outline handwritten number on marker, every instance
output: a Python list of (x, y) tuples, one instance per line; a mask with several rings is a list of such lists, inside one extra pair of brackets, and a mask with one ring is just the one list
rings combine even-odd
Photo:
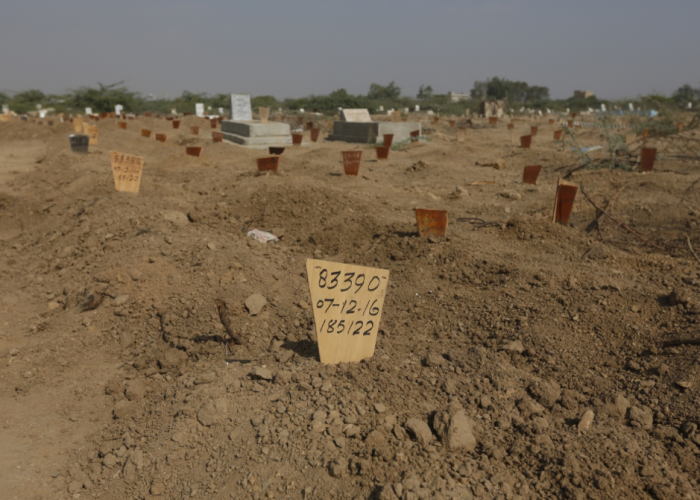
[(363, 336), (369, 336), (371, 332), (371, 331), (374, 327), (374, 324), (371, 320), (367, 322), (368, 327), (366, 331), (363, 334)]
[(355, 311), (355, 307), (357, 306), (357, 302), (355, 300), (351, 300), (350, 303), (350, 307), (347, 312), (347, 314), (353, 314)]
[[(355, 273), (344, 273), (343, 287), (339, 291), (345, 292), (351, 289), (353, 285), (357, 287), (354, 293), (358, 293), (366, 283), (366, 278), (364, 274), (355, 275)], [(319, 274), (319, 280), (318, 284), (319, 288), (327, 288), (329, 291), (335, 289), (338, 285), (341, 273), (340, 271), (330, 272), (332, 279), (328, 283), (328, 270), (323, 268)], [(382, 282), (378, 276), (373, 276), (370, 281), (368, 287), (368, 291), (372, 292), (377, 290)]]
[(345, 292), (349, 290), (352, 286), (352, 278), (354, 277), (355, 273), (345, 273), (345, 275), (346, 279), (342, 282), (344, 283), (348, 283), (347, 287), (340, 290), (341, 292)]
[(357, 329), (351, 334), (355, 335), (359, 335), (361, 332), (362, 327), (363, 325), (363, 321), (357, 321)]

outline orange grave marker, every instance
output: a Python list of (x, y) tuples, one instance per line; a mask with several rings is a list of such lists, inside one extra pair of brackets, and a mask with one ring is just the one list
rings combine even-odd
[(576, 184), (571, 183), (559, 178), (553, 212), (553, 222), (563, 224), (567, 224), (569, 220), (578, 188)]
[(320, 132), (320, 128), (312, 128), (310, 132), (311, 140), (313, 142), (317, 142)]
[(166, 120), (170, 121), (174, 120), (174, 117), (168, 116), (170, 117), (166, 117)]
[(568, 128), (570, 128), (570, 129), (574, 127), (574, 123), (573, 120), (568, 120), (567, 123)]
[(554, 125), (555, 124), (555, 120), (553, 119), (549, 119), (549, 123), (550, 125)]
[(646, 139), (649, 135), (649, 129), (644, 129), (642, 133), (643, 140), (644, 139)]
[(390, 148), (386, 146), (376, 146), (375, 148), (378, 161), (380, 159), (388, 159), (389, 152)]
[(318, 260), (307, 259), (306, 266), (317, 338), (320, 361), (324, 364), (332, 364), (358, 362), (373, 356), (375, 348), (389, 276), (388, 270)]
[(656, 148), (642, 148), (641, 153), (641, 172), (648, 172), (652, 171), (655, 161), (657, 150)]
[(498, 121), (498, 118), (496, 117), (489, 117), (489, 124), (493, 125), (497, 125)]
[(358, 176), (361, 162), (362, 151), (343, 151), (342, 155), (345, 175)]
[(507, 128), (508, 130), (512, 130), (514, 129), (514, 125), (513, 123), (509, 123), (508, 125), (507, 123)]
[(313, 122), (306, 122), (306, 129), (308, 130), (312, 130), (313, 128), (313, 124), (314, 126)]
[(141, 133), (142, 137), (149, 138), (150, 138), (151, 134), (151, 131), (146, 129), (141, 129)]
[(299, 146), (302, 144), (303, 136), (302, 134), (297, 134), (293, 133), (292, 136), (293, 145), (295, 146)]
[(538, 131), (538, 126), (531, 126), (531, 134), (532, 136), (536, 136)]
[(223, 134), (224, 133), (216, 132), (212, 132), (212, 138), (214, 143), (220, 143), (222, 142), (224, 137)]
[(211, 119), (210, 121), (209, 119), (211, 129), (216, 129), (217, 125), (217, 120), (215, 119)]
[(192, 135), (199, 135), (199, 126), (192, 126), (190, 127)]
[(556, 141), (561, 140), (562, 135), (563, 131), (561, 130), (556, 130), (558, 131), (554, 131), (553, 136), (554, 140)]
[(683, 131), (684, 127), (684, 123), (678, 123), (678, 133), (684, 132)]
[(84, 125), (82, 117), (74, 117), (72, 121), (74, 129), (75, 134), (79, 134), (83, 133), (83, 125)]
[(411, 142), (417, 142), (419, 139), (420, 131), (417, 130), (415, 131), (410, 132), (410, 138)]
[(542, 165), (535, 165), (533, 166), (525, 166), (523, 174), (523, 184), (536, 184), (539, 175), (541, 171)]
[(156, 133), (155, 136), (155, 140), (160, 142), (165, 143), (167, 140), (167, 134), (161, 133)]
[(416, 209), (416, 215), (418, 230), (421, 237), (445, 237), (448, 221), (448, 210)]
[(180, 124), (180, 120), (172, 120), (173, 129), (179, 129)]
[(90, 136), (89, 143), (89, 145), (97, 145), (98, 143), (99, 131), (98, 126), (94, 125), (96, 126), (89, 126), (85, 127), (85, 133)]
[(115, 185), (116, 191), (136, 193), (139, 192), (141, 177), (142, 177), (143, 161), (141, 157), (110, 151), (110, 157)]
[(125, 122), (118, 122), (119, 129), (120, 128), (126, 130), (127, 128), (127, 123)]
[(277, 172), (278, 167), (280, 158), (279, 156), (270, 156), (272, 157), (258, 158), (257, 161), (257, 168), (259, 172), (268, 171)]
[(267, 149), (269, 150), (269, 154), (274, 155), (282, 155), (285, 149), (284, 147), (273, 147), (271, 146)]
[(383, 135), (384, 143), (383, 145), (390, 148), (393, 142), (393, 139), (394, 135), (392, 134), (385, 134)]
[(528, 149), (529, 149), (531, 145), (532, 137), (531, 135), (520, 136), (521, 148)]
[(186, 147), (186, 155), (194, 156), (196, 157), (200, 157), (203, 149), (201, 146), (197, 147), (198, 146), (190, 146)]

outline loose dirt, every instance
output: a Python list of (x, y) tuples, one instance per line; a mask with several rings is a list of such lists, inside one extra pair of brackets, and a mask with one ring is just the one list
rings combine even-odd
[[(560, 166), (574, 164), (575, 157), (551, 139), (555, 127), (541, 122), (531, 150), (520, 149), (518, 139), (533, 123), (518, 121), (513, 132), (472, 119), (463, 144), (446, 122), (424, 130), (431, 140), (391, 151), (388, 161), (377, 161), (372, 147), (319, 141), (285, 149), (277, 174), (256, 175), (255, 159), (267, 153), (211, 142), (209, 122), (186, 116), (177, 131), (164, 119), (137, 117), (122, 131), (113, 120), (99, 120), (99, 143), (85, 156), (70, 152), (71, 123), (0, 122), (0, 496), (7, 499), (304, 498), (392, 499), (463, 498), (513, 499), (698, 498), (700, 470), (698, 346), (661, 347), (663, 341), (698, 335), (700, 265), (688, 250), (686, 238), (697, 238), (700, 203), (696, 162), (661, 156), (652, 173), (582, 169), (571, 176), (599, 206), (653, 240), (662, 251), (600, 216), (579, 191), (569, 226), (550, 222)], [(391, 270), (375, 357), (356, 364), (322, 365), (319, 361), (305, 263), (309, 257)], [(109, 157), (110, 150), (142, 156), (145, 162), (139, 194), (115, 192)], [(446, 240), (417, 236), (414, 208), (450, 210)], [(224, 353), (225, 332), (214, 300), (224, 299), (234, 327), (247, 341)], [(342, 150), (363, 150), (359, 177), (343, 176)], [(581, 146), (601, 145), (600, 130), (581, 129), (577, 134)], [(281, 241), (264, 245), (246, 236), (252, 228), (275, 233)], [(543, 164), (537, 185), (522, 185), (523, 167)], [(261, 311), (252, 316), (244, 302), (256, 293), (266, 299)], [(140, 128), (169, 133), (165, 144), (141, 137)], [(205, 147), (200, 158), (185, 156), (185, 145)], [(192, 125), (200, 125), (200, 136), (189, 134)], [(649, 141), (663, 148), (671, 141)]]

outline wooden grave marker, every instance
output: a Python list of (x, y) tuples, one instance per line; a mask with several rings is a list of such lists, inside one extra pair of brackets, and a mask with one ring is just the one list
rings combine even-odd
[(222, 142), (224, 137), (223, 133), (219, 132), (212, 132), (212, 138), (214, 143), (220, 143)]
[(143, 164), (143, 159), (137, 156), (110, 151), (110, 157), (115, 185), (116, 191), (138, 193), (139, 191), (142, 174)]
[(312, 128), (310, 131), (310, 135), (311, 141), (315, 143), (318, 140), (321, 128)]
[(536, 136), (538, 131), (538, 126), (531, 126), (531, 134), (532, 136)]
[(529, 149), (530, 148), (532, 139), (532, 135), (530, 135), (520, 136), (521, 148), (525, 149)]
[(269, 118), (270, 114), (270, 108), (268, 107), (259, 107), (260, 122), (263, 123), (268, 123)]
[(77, 134), (82, 134), (83, 132), (83, 126), (84, 124), (83, 117), (75, 117), (74, 119), (73, 117), (73, 122), (74, 132)]
[(199, 126), (192, 126), (190, 127), (192, 135), (199, 135)]
[(292, 137), (293, 145), (295, 146), (299, 146), (302, 144), (303, 136), (302, 134), (292, 133)]
[(448, 221), (448, 210), (416, 209), (416, 216), (418, 229), (420, 237), (445, 237)]
[(559, 179), (557, 188), (552, 220), (556, 223), (567, 224), (570, 217), (577, 192), (578, 186), (562, 179)]
[(98, 143), (99, 133), (99, 129), (97, 125), (93, 126), (89, 126), (85, 127), (85, 133), (90, 137), (89, 141), (89, 145), (97, 145)]
[(394, 134), (383, 134), (383, 141), (384, 139), (383, 145), (390, 148), (393, 142), (393, 140)]
[(536, 184), (539, 175), (541, 171), (542, 165), (534, 165), (532, 166), (525, 166), (523, 174), (523, 184)]
[(118, 122), (118, 127), (125, 130), (127, 129), (127, 123), (125, 122)]
[(361, 162), (362, 153), (361, 149), (357, 151), (343, 151), (342, 155), (345, 175), (358, 176)]
[(653, 170), (654, 165), (657, 152), (657, 148), (647, 148), (645, 147), (641, 149), (641, 162), (640, 168), (642, 172), (649, 172)]
[(555, 141), (561, 140), (563, 131), (561, 130), (557, 130), (553, 132), (553, 137)]
[(255, 161), (257, 161), (257, 168), (259, 172), (270, 171), (277, 172), (280, 158), (280, 156), (272, 156), (270, 157), (259, 158)]
[(186, 149), (186, 155), (197, 157), (200, 157), (203, 149), (201, 146), (187, 146)]
[(375, 146), (376, 155), (378, 160), (384, 160), (388, 159), (390, 148), (386, 146)]
[(180, 124), (180, 120), (172, 120), (173, 129), (179, 129)]
[(307, 259), (306, 264), (321, 364), (331, 364), (357, 362), (373, 357), (389, 278), (389, 270), (311, 259)]
[(141, 136), (146, 138), (150, 138), (151, 134), (151, 131), (146, 129), (141, 129)]
[(163, 133), (156, 133), (155, 136), (155, 140), (160, 142), (165, 143), (167, 140), (167, 134)]

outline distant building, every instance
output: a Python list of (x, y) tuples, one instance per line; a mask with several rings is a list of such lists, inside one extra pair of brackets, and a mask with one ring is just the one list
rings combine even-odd
[(448, 92), (447, 94), (448, 102), (453, 103), (468, 100), (470, 99), (470, 95), (461, 93)]
[(594, 97), (594, 93), (590, 91), (584, 91), (576, 90), (575, 89), (573, 98), (576, 99), (586, 99), (589, 97)]

